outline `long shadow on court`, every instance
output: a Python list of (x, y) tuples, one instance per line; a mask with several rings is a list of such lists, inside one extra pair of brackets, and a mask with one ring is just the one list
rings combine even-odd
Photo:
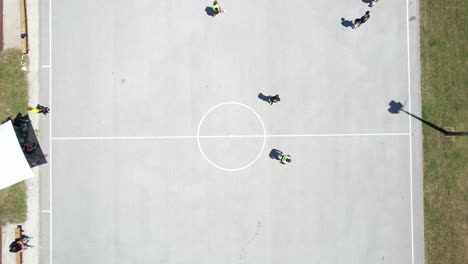
[(468, 136), (468, 132), (456, 132), (448, 131), (440, 127), (413, 114), (408, 112), (403, 109), (404, 105), (400, 103), (402, 102), (396, 102), (393, 100), (389, 103), (390, 107), (388, 111), (393, 114), (397, 114), (401, 111), (418, 120), (432, 128), (442, 133), (447, 136)]

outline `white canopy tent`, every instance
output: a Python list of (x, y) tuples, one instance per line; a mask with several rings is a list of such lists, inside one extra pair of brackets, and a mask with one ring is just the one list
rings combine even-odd
[(0, 189), (3, 189), (21, 181), (28, 179), (33, 177), (34, 175), (26, 159), (20, 146), (13, 127), (13, 126), (10, 120), (0, 126)]

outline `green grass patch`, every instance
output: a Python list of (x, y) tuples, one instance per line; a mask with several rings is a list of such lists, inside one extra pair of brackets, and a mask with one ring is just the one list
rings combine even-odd
[(6, 189), (0, 191), (0, 225), (3, 225), (7, 223), (23, 223), (26, 219), (27, 204), (26, 203), (26, 186), (23, 182), (14, 185)]
[[(27, 106), (28, 98), (28, 92), (27, 77), (26, 73), (21, 70), (21, 51), (17, 49), (7, 49), (0, 53), (0, 119), (4, 120), (8, 115), (15, 115), (20, 112), (24, 113)], [(0, 190), (0, 225), (7, 223), (20, 223), (26, 221), (26, 187), (24, 181), (8, 188)]]
[[(468, 76), (467, 72), (468, 60), (468, 1), (464, 0), (443, 1), (437, 0), (421, 0), (421, 55), (422, 77), (422, 111), (423, 118), (449, 130), (460, 131), (468, 131)], [(448, 137), (424, 125), (423, 129), (424, 143), (424, 199), (426, 264), (464, 264), (468, 262), (468, 137)]]

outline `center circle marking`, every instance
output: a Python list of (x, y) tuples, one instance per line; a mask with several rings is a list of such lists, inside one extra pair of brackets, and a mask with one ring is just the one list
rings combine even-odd
[[(205, 114), (201, 119), (198, 126), (197, 133), (197, 139), (198, 147), (203, 157), (213, 166), (221, 170), (233, 172), (242, 170), (247, 168), (254, 164), (258, 160), (262, 154), (264, 150), (266, 142), (266, 131), (264, 123), (257, 112), (256, 112), (250, 107), (244, 104), (236, 102), (223, 102), (225, 103), (220, 103), (214, 106), (209, 110)], [(210, 160), (202, 149), (200, 139), (201, 138), (200, 133), (201, 127), (206, 117), (214, 110), (225, 105), (236, 105), (241, 106), (247, 109), (255, 115), (259, 121), (263, 130), (263, 141), (261, 149), (255, 159), (246, 165), (238, 168), (226, 168), (218, 165)], [(231, 136), (226, 136), (227, 139)]]

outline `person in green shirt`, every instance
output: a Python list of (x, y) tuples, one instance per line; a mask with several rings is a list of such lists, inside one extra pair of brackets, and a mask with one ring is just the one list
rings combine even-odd
[(219, 13), (223, 13), (224, 11), (220, 6), (217, 0), (214, 0), (213, 3), (212, 9), (213, 7), (214, 15), (212, 16), (215, 16), (219, 14)]
[(291, 162), (292, 160), (291, 161), (291, 157), (290, 155), (282, 154), (281, 159), (281, 161), (279, 161), (283, 164), (286, 164)]

